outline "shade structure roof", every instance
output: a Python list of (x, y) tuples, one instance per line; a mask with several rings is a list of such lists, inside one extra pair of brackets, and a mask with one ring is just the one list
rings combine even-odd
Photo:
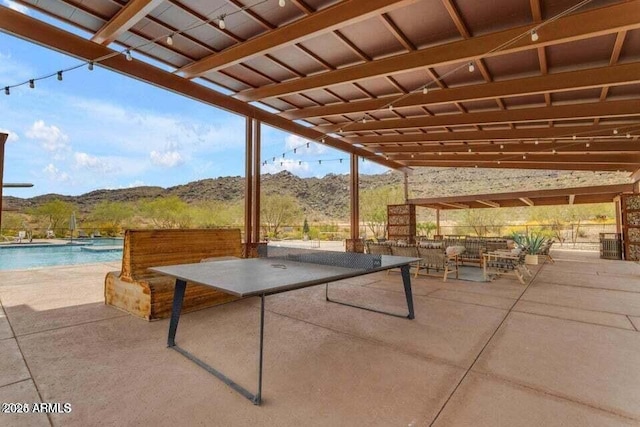
[(442, 210), (461, 209), (538, 206), (583, 204), (596, 203), (610, 203), (618, 196), (624, 193), (634, 193), (634, 184), (614, 184), (608, 185), (527, 191), (521, 191), (487, 194), (452, 196), (409, 199), (408, 204)]
[[(13, 0), (81, 30), (80, 37), (63, 25), (52, 25), (0, 5), (0, 30), (239, 114), (258, 119), (270, 125), (401, 170), (424, 166), (636, 171), (640, 165), (640, 0), (345, 0)], [(127, 49), (133, 54), (132, 62), (120, 53)]]

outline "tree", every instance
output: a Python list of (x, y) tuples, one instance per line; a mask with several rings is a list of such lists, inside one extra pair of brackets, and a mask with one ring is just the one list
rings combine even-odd
[(416, 224), (416, 228), (419, 235), (425, 236), (429, 238), (431, 234), (435, 229), (436, 231), (437, 225), (433, 222), (420, 222)]
[(72, 203), (63, 201), (59, 199), (53, 199), (53, 200), (46, 202), (39, 206), (31, 210), (31, 214), (42, 219), (47, 223), (47, 227), (54, 230), (60, 228), (69, 221), (72, 213), (74, 212), (75, 208)]
[(190, 207), (191, 216), (195, 225), (199, 227), (208, 228), (223, 226), (241, 226), (244, 218), (243, 211), (244, 208), (242, 202), (209, 201)]
[(273, 237), (277, 237), (281, 227), (284, 225), (293, 225), (297, 218), (301, 217), (302, 211), (297, 201), (294, 197), (286, 195), (271, 195), (264, 197), (261, 201), (261, 221), (265, 229), (267, 235)]
[(143, 216), (152, 221), (155, 226), (162, 228), (188, 228), (192, 221), (189, 210), (188, 204), (175, 195), (168, 197), (163, 197), (144, 201), (141, 206), (140, 211)]
[(402, 188), (393, 186), (385, 186), (371, 189), (363, 190), (360, 195), (360, 214), (362, 219), (371, 231), (375, 238), (385, 237), (387, 220), (387, 205), (400, 204), (404, 203), (404, 193)]
[(310, 228), (306, 217), (305, 217), (302, 229), (304, 237), (308, 237), (309, 231), (310, 233)]
[(120, 230), (124, 222), (130, 219), (134, 213), (133, 207), (129, 204), (121, 202), (102, 201), (94, 206), (88, 218), (94, 222), (100, 224), (101, 228), (107, 229), (109, 234), (117, 234)]
[(477, 236), (496, 235), (500, 235), (502, 226), (505, 222), (504, 217), (504, 211), (499, 208), (482, 208), (478, 209), (464, 209), (464, 225), (471, 227)]

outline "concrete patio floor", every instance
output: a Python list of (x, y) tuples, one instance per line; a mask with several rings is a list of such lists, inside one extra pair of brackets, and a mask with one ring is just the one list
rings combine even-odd
[[(71, 413), (0, 415), (1, 426), (181, 425), (226, 426), (598, 426), (640, 425), (640, 265), (629, 262), (599, 260), (597, 254), (555, 251), (556, 263), (534, 268), (534, 277), (524, 286), (508, 276), (486, 283), (420, 277), (413, 280), (416, 319), (412, 321), (325, 302), (324, 287), (314, 287), (267, 297), (266, 311), (263, 404), (259, 408), (165, 345), (168, 321), (146, 322), (103, 304), (103, 282), (106, 272), (119, 269), (119, 263), (0, 272), (0, 402), (70, 402)], [(257, 370), (259, 299), (247, 299), (182, 316), (176, 342), (251, 390), (256, 386)], [(331, 285), (331, 297), (401, 312), (406, 310), (399, 273), (367, 275)]]

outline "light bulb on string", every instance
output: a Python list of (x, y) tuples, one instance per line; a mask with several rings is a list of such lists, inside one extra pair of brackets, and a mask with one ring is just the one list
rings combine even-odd
[(424, 95), (428, 94), (428, 88), (426, 85), (424, 88), (423, 86), (422, 93)]
[(627, 139), (630, 139), (631, 138), (631, 134), (629, 133), (627, 133), (626, 136)]
[(36, 88), (35, 87), (35, 82), (32, 78), (30, 81), (29, 79), (29, 87), (32, 89)]
[(93, 71), (94, 67), (94, 65), (93, 61), (92, 61), (88, 63), (88, 69), (89, 71)]
[(281, 7), (285, 7), (286, 5), (286, 1), (284, 0), (279, 0), (278, 3), (279, 6)]
[(5, 94), (6, 95), (10, 95), (10, 87), (8, 86), (6, 86), (4, 90)]
[(125, 52), (125, 57), (127, 61), (132, 61), (133, 58), (132, 57), (131, 51), (128, 48)]
[(614, 129), (613, 132), (614, 135), (617, 135), (618, 133), (618, 129)]
[(225, 17), (225, 15), (221, 15), (218, 22), (218, 25), (221, 30), (224, 30), (226, 28), (226, 24), (224, 19)]
[(173, 39), (172, 35), (168, 35), (166, 41), (167, 45), (172, 46), (173, 46)]
[(468, 69), (469, 72), (471, 73), (475, 71), (475, 66), (473, 62), (469, 62)]
[(585, 145), (587, 148), (590, 147), (590, 143), (588, 141)]
[(62, 81), (63, 79), (62, 71), (58, 71), (57, 74), (57, 79), (58, 81)]
[(531, 39), (534, 43), (535, 42), (539, 40), (539, 36), (536, 30), (535, 29), (531, 31)]

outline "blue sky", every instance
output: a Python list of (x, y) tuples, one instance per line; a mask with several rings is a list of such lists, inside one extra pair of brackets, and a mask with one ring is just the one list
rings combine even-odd
[[(35, 187), (28, 189), (4, 189), (4, 195), (27, 197), (49, 193), (76, 195), (103, 188), (115, 189), (143, 185), (168, 187), (206, 178), (244, 175), (244, 118), (240, 117), (101, 68), (97, 65), (92, 72), (84, 67), (64, 74), (61, 82), (54, 77), (37, 82), (34, 90), (27, 85), (11, 89), (10, 97), (0, 92), (0, 131), (10, 134), (5, 149), (4, 182), (31, 182)], [(321, 176), (331, 173), (349, 173), (348, 162), (329, 161), (349, 156), (345, 153), (312, 143), (308, 149), (303, 139), (263, 125), (262, 140), (262, 155), (270, 163), (262, 168), (262, 173), (273, 173), (286, 169), (302, 177)], [(0, 89), (77, 65), (80, 61), (0, 32)], [(366, 174), (383, 172), (387, 169), (366, 161), (360, 168), (360, 172)], [(0, 5), (26, 11), (7, 0), (0, 0)], [(50, 22), (47, 18), (30, 11), (29, 15)], [(295, 147), (303, 147), (294, 154), (290, 151)]]

